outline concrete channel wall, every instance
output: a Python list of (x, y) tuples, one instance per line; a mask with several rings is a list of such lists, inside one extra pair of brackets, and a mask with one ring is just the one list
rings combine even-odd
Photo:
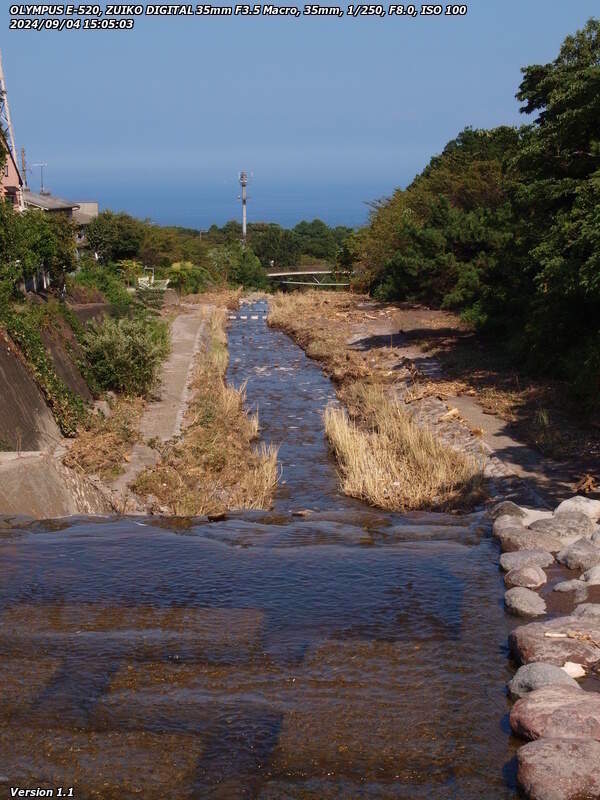
[(105, 494), (84, 476), (64, 466), (59, 459), (47, 453), (39, 452), (25, 452), (21, 453), (0, 453), (0, 513), (4, 515), (22, 515), (39, 519), (58, 518), (71, 515), (112, 513), (112, 508)]

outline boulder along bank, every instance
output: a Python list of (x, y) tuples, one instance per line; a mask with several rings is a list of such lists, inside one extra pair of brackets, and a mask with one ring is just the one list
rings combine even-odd
[(517, 780), (520, 790), (531, 800), (596, 800), (600, 797), (600, 518), (600, 501), (576, 495), (562, 502), (554, 511), (543, 511), (521, 507), (510, 501), (501, 502), (493, 508), (493, 534), (501, 546), (500, 564), (506, 585), (505, 604), (507, 612), (523, 618), (523, 623), (513, 630), (508, 640), (517, 671), (508, 686), (509, 697), (515, 701), (510, 714), (510, 725), (514, 734), (526, 742), (517, 753)]

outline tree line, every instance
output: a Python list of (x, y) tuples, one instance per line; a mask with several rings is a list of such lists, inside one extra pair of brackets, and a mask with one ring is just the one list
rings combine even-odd
[(519, 127), (501, 126), (487, 131), (467, 128), (448, 144), (406, 188), (396, 190), (392, 197), (372, 204), (369, 225), (352, 235), (345, 245), (357, 273), (357, 286), (383, 299), (410, 299), (457, 310), (484, 333), (494, 337), (516, 360), (570, 382), (576, 395), (592, 406), (600, 405), (600, 22), (592, 18), (583, 29), (565, 39), (555, 61), (524, 67), (517, 97), (529, 122)]
[[(103, 211), (85, 228), (86, 246), (78, 255), (75, 240), (76, 227), (65, 215), (34, 210), (17, 213), (10, 203), (0, 203), (0, 285), (4, 298), (10, 295), (23, 278), (28, 278), (43, 267), (52, 275), (54, 285), (62, 285), (67, 274), (77, 270), (81, 283), (96, 287), (116, 299), (119, 292), (118, 282), (132, 282), (147, 269), (152, 269), (158, 277), (169, 278), (171, 285), (184, 292), (197, 292), (222, 283), (262, 289), (267, 285), (266, 271), (272, 266), (283, 269), (309, 262), (335, 263), (351, 230), (345, 227), (331, 228), (320, 220), (303, 221), (290, 230), (273, 223), (249, 223), (246, 247), (241, 245), (242, 229), (238, 221), (231, 221), (220, 227), (214, 225), (206, 232), (177, 226), (164, 226), (136, 218), (124, 212)], [(5, 154), (0, 147), (0, 168)]]

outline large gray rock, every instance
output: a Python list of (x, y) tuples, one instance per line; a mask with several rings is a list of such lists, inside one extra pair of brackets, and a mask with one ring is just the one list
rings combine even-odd
[(558, 583), (553, 587), (553, 591), (561, 592), (565, 593), (575, 591), (587, 591), (587, 584), (583, 581), (579, 579), (572, 579), (570, 580), (562, 581)]
[(576, 681), (571, 677), (560, 667), (554, 664), (535, 662), (520, 667), (508, 685), (509, 695), (513, 700), (517, 700), (540, 688), (553, 685), (565, 685), (582, 691)]
[(600, 662), (600, 618), (568, 616), (541, 622), (534, 622), (517, 627), (509, 636), (509, 645), (514, 656), (519, 663), (542, 662), (563, 666), (568, 660), (588, 667)]
[(583, 691), (578, 687), (561, 685), (543, 687), (529, 694), (515, 703), (510, 714), (510, 725), (515, 734), (526, 739), (553, 738), (589, 738), (600, 741), (600, 693)]
[(508, 530), (514, 529), (518, 531), (524, 529), (524, 526), (518, 517), (504, 514), (495, 519), (492, 527), (493, 535), (499, 537), (504, 532)]
[(529, 800), (600, 800), (600, 743), (590, 739), (543, 739), (531, 742), (520, 748), (517, 754), (518, 768), (517, 779), (519, 786)]
[(582, 576), (582, 580), (586, 582), (587, 585), (591, 586), (596, 585), (600, 585), (600, 564), (585, 571)]
[(504, 501), (494, 506), (491, 512), (491, 517), (495, 520), (503, 516), (515, 517), (519, 519), (524, 519), (528, 513), (512, 501)]
[(561, 550), (564, 546), (564, 540), (550, 534), (543, 532), (530, 530), (526, 528), (517, 528), (514, 527), (503, 530), (495, 535), (498, 538), (503, 552), (513, 552), (523, 550), (541, 550), (551, 553), (555, 553)]
[(573, 612), (573, 616), (578, 618), (595, 619), (600, 623), (600, 604), (587, 603), (583, 603), (577, 606)]
[(576, 511), (585, 514), (595, 521), (600, 520), (600, 500), (596, 500), (580, 496), (575, 496), (560, 503), (556, 509), (555, 514), (566, 512), (572, 512)]
[(548, 533), (561, 539), (567, 541), (575, 541), (580, 538), (590, 538), (596, 529), (594, 521), (587, 515), (578, 511), (555, 513), (552, 518), (538, 520), (532, 523), (530, 527), (531, 530)]
[(546, 573), (538, 566), (532, 565), (514, 569), (507, 573), (504, 579), (505, 583), (508, 588), (517, 587), (522, 587), (530, 589), (536, 589), (546, 583)]
[(532, 509), (523, 506), (523, 511), (525, 511), (526, 515), (522, 520), (525, 527), (529, 527), (535, 520), (551, 518), (553, 516), (553, 512), (548, 510)]
[(559, 551), (557, 558), (559, 562), (565, 565), (570, 569), (587, 570), (599, 564), (600, 564), (600, 549), (586, 539), (580, 539)]
[(515, 587), (508, 590), (505, 594), (504, 600), (507, 611), (512, 614), (517, 616), (530, 617), (540, 616), (546, 613), (546, 604), (544, 600), (532, 590), (522, 587)]
[(552, 554), (543, 550), (518, 550), (518, 551), (503, 553), (500, 557), (500, 565), (502, 569), (508, 572), (511, 570), (529, 566), (547, 567), (554, 563), (554, 558)]

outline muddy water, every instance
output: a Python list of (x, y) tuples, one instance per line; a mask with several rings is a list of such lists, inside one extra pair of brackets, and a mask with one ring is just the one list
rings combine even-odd
[[(320, 412), (334, 391), (322, 374), (284, 335), (266, 329), (261, 305), (241, 310), (248, 319), (232, 321), (230, 379), (247, 382), (248, 401), (259, 408), (264, 439), (279, 443), (284, 483), (273, 512), (244, 515), (213, 524), (176, 520), (71, 520), (68, 524), (9, 526), (0, 536), (0, 797), (10, 797), (10, 787), (72, 789), (75, 798), (255, 798), (262, 800), (373, 798), (380, 800), (495, 800), (515, 798), (504, 689), (509, 673), (505, 644), (510, 624), (503, 611), (496, 550), (480, 516), (384, 515), (340, 496), (323, 437)], [(294, 517), (291, 509), (315, 509), (311, 517)]]

